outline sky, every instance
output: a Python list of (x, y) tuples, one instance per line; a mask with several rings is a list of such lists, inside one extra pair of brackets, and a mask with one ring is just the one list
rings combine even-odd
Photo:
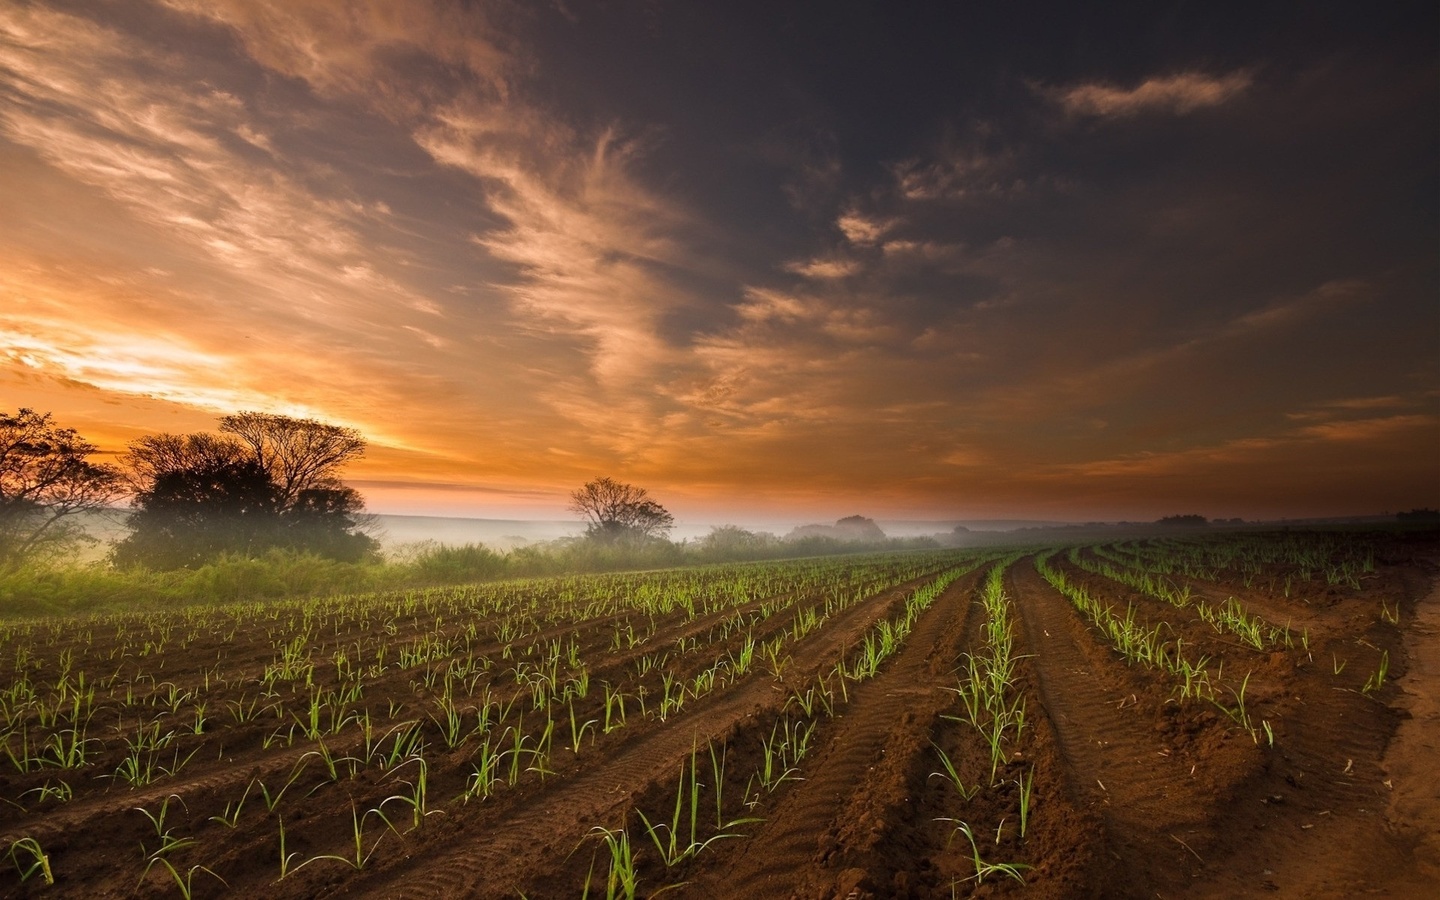
[(1440, 16), (1433, 2), (1009, 4), (726, 1), (128, 0), (0, 4), (0, 410), (46, 410), (112, 455), (144, 433), (202, 431), (239, 409), (305, 416), (362, 430), (370, 447), (346, 475), (375, 512), (564, 519), (568, 491), (602, 474), (642, 486), (684, 522), (807, 517), (1145, 519), (1180, 513), (1252, 518), (1369, 514), (1440, 504)]

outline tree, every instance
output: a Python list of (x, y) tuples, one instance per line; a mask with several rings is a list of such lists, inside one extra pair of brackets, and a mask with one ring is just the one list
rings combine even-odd
[(1164, 517), (1155, 521), (1157, 525), (1179, 527), (1196, 527), (1209, 525), (1208, 521), (1204, 516), (1197, 514), (1178, 514)]
[(376, 550), (376, 542), (363, 533), (363, 497), (339, 480), (339, 470), (347, 462), (362, 455), (366, 443), (357, 431), (310, 420), (246, 411), (220, 420), (221, 434), (149, 435), (132, 443), (126, 458), (137, 510), (130, 519), (131, 534), (115, 548), (115, 562), (169, 568), (198, 565), (225, 551), (251, 555), (276, 547), (312, 552), (334, 559), (358, 561)]
[(170, 474), (187, 470), (198, 471), (220, 469), (227, 465), (244, 461), (248, 456), (243, 447), (234, 439), (205, 433), (184, 435), (168, 434), (147, 435), (132, 442), (122, 460), (126, 467), (126, 476), (134, 493), (141, 494), (151, 489), (157, 481)]
[(887, 536), (874, 520), (860, 515), (853, 515), (838, 520), (834, 527), (836, 536), (843, 540), (862, 542), (875, 542), (884, 541)]
[(49, 413), (41, 414), (23, 407), (16, 414), (0, 413), (0, 568), (12, 567), (45, 551), (55, 551), (85, 537), (73, 516), (107, 506), (121, 494), (120, 472), (111, 466), (89, 462), (87, 458), (98, 450), (71, 428), (61, 428), (53, 422)]
[(251, 458), (226, 459), (213, 457), (192, 458), (188, 463), (159, 472), (144, 492), (136, 496), (136, 510), (128, 521), (132, 534), (116, 547), (113, 560), (120, 565), (144, 564), (163, 569), (198, 566), (226, 551), (250, 555), (276, 545), (279, 536), (278, 493), (264, 470)]
[(674, 524), (673, 516), (650, 497), (645, 489), (616, 481), (607, 476), (589, 482), (571, 494), (570, 510), (580, 515), (587, 522), (587, 537), (605, 542), (630, 542), (665, 538)]
[(282, 504), (289, 508), (297, 503), (302, 492), (309, 490), (332, 490), (340, 487), (337, 474), (341, 467), (364, 454), (366, 442), (358, 431), (312, 420), (255, 412), (242, 412), (221, 418), (220, 431), (234, 436), (249, 449), (255, 459), (268, 474), (279, 491)]

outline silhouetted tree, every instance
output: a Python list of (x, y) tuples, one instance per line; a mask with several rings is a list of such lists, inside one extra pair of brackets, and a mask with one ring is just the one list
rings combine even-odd
[(603, 477), (587, 483), (572, 493), (569, 509), (580, 515), (587, 522), (587, 537), (604, 542), (638, 541), (664, 538), (673, 526), (673, 516), (650, 497), (645, 489), (616, 481), (608, 477)]
[(73, 429), (60, 427), (51, 420), (51, 415), (22, 407), (16, 414), (0, 413), (0, 568), (12, 567), (47, 552), (55, 552), (77, 541), (88, 539), (72, 517), (84, 512), (104, 508), (121, 494), (120, 471), (111, 466), (89, 462), (87, 458), (98, 450)]
[(133, 442), (126, 457), (137, 510), (129, 519), (132, 534), (116, 546), (114, 557), (117, 564), (141, 564), (164, 568), (198, 565), (225, 551), (250, 555), (276, 547), (312, 552), (331, 558), (356, 561), (374, 552), (377, 542), (357, 530), (363, 526), (363, 497), (340, 481), (337, 473), (346, 462), (363, 454), (365, 443), (357, 431), (308, 420), (248, 412), (221, 419), (222, 434), (152, 435)]
[(813, 524), (798, 526), (792, 529), (785, 538), (788, 542), (814, 538), (827, 538), (840, 541), (863, 543), (878, 543), (886, 540), (886, 535), (872, 519), (857, 514), (840, 519), (832, 526)]
[(373, 554), (378, 548), (378, 542), (358, 530), (368, 525), (363, 498), (355, 489), (337, 483), (327, 487), (306, 488), (300, 491), (291, 505), (282, 510), (281, 519), (284, 529), (282, 544), (313, 552), (326, 557), (343, 561), (357, 562)]
[(846, 540), (869, 542), (883, 541), (887, 536), (874, 520), (860, 515), (853, 515), (838, 520), (835, 525), (836, 536)]
[(1167, 526), (1197, 527), (1207, 525), (1208, 521), (1204, 516), (1196, 514), (1178, 514), (1164, 517), (1156, 521), (1156, 524)]
[(317, 421), (256, 412), (242, 412), (221, 418), (220, 431), (234, 436), (248, 448), (253, 457), (266, 472), (278, 490), (282, 505), (287, 508), (295, 506), (304, 491), (341, 489), (336, 475), (341, 467), (364, 454), (366, 442), (358, 431)]
[(1408, 511), (1400, 512), (1396, 513), (1396, 520), (1404, 522), (1440, 522), (1440, 511), (1429, 508), (1415, 508)]
[(128, 519), (131, 535), (115, 547), (114, 560), (119, 565), (141, 564), (163, 569), (198, 566), (224, 552), (251, 555), (278, 544), (280, 525), (278, 493), (267, 474), (254, 459), (201, 459), (159, 473), (145, 491), (136, 496), (136, 510)]

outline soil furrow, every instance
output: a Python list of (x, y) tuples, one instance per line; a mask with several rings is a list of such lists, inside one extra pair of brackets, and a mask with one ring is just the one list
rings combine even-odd
[(1146, 872), (1142, 881), (1157, 885), (1173, 884), (1192, 868), (1193, 861), (1173, 835), (1205, 833), (1208, 807), (1205, 780), (1196, 778), (1191, 766), (1156, 738), (1151, 702), (1139, 700), (1143, 690), (1120, 661), (1106, 658), (1110, 651), (1099, 647), (1067, 600), (1043, 581), (1027, 559), (1011, 569), (1013, 595), (1038, 677), (1040, 696), (1071, 774), (1070, 782), (1076, 803), (1097, 813), (1105, 827), (1107, 852), (1126, 869)]
[(905, 782), (905, 766), (894, 758), (926, 747), (935, 717), (954, 699), (942, 690), (963, 636), (965, 621), (979, 575), (975, 572), (953, 583), (921, 618), (903, 646), (875, 679), (850, 688), (850, 700), (842, 712), (822, 727), (824, 741), (802, 764), (804, 780), (788, 787), (751, 838), (706, 861), (704, 872), (682, 890), (681, 897), (728, 897), (739, 883), (756, 897), (841, 897), (851, 890), (878, 891), (881, 896), (894, 892), (895, 860), (886, 861), (878, 845), (885, 839), (887, 824), (905, 816), (904, 808), (912, 804)]

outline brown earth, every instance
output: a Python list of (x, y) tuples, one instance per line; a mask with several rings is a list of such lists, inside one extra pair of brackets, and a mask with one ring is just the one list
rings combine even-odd
[[(642, 896), (831, 898), (991, 896), (1080, 897), (1432, 897), (1440, 872), (1440, 597), (1435, 536), (1384, 538), (1375, 569), (1357, 588), (1317, 585), (1285, 594), (1268, 588), (1289, 572), (1247, 583), (1228, 575), (1193, 583), (1195, 597), (1216, 603), (1233, 596), (1254, 614), (1307, 633), (1309, 645), (1254, 651), (1180, 610), (1053, 557), (1052, 564), (1121, 612), (1132, 605), (1139, 622), (1162, 623), (1188, 647), (1223, 665), (1221, 698), (1233, 702), (1242, 678), (1251, 734), (1213, 702), (1176, 700), (1175, 682), (1152, 670), (1127, 664), (1023, 556), (1005, 573), (1018, 665), (1010, 691), (1025, 703), (1025, 726), (993, 771), (990, 750), (962, 717), (955, 689), (967, 654), (981, 653), (985, 612), (977, 601), (988, 564), (960, 576), (915, 620), (914, 629), (872, 679), (846, 683), (833, 671), (880, 622), (896, 618), (921, 580), (876, 590), (791, 645), (779, 673), (758, 667), (662, 720), (635, 715), (613, 734), (592, 730), (580, 753), (559, 749), (545, 772), (527, 772), (488, 799), (459, 800), (473, 765), (474, 744), (447, 750), (427, 723), (428, 816), (386, 799), (415, 789), (419, 764), (326, 778), (310, 743), (265, 747), (274, 721), (220, 727), (177, 745), (195, 758), (179, 773), (134, 790), (102, 775), (75, 777), (69, 803), (32, 799), (57, 770), (0, 773), (0, 841), (34, 837), (50, 857), (56, 884), (0, 871), (4, 896), (174, 896), (182, 892), (171, 874), (143, 863), (162, 838), (153, 817), (166, 801), (170, 834), (196, 841), (167, 856), (200, 896), (321, 897), (572, 897), (605, 895), (609, 858), (600, 829), (628, 829)], [(741, 635), (715, 631), (727, 614), (675, 614), (655, 619), (652, 641), (629, 650), (609, 649), (614, 619), (539, 632), (540, 638), (574, 638), (595, 664), (594, 680), (631, 678), (646, 650), (693, 641), (708, 647), (675, 671), (691, 679), (717, 654), (738, 652)], [(196, 685), (220, 656), (262, 669), (271, 655), (257, 637), (242, 630), (167, 651), (160, 681)], [(638, 817), (668, 824), (691, 770), (702, 809), (699, 840), (723, 834), (698, 853), (667, 868)], [(755, 787), (767, 742), (786, 726), (811, 728), (808, 753), (772, 791)], [(380, 804), (396, 827), (364, 822), (365, 867), (318, 857), (280, 880), (280, 824), (294, 858), (355, 855), (352, 817)], [(371, 710), (428, 697), (411, 673), (366, 687)], [(274, 814), (252, 790), (233, 827), (217, 820), (250, 784), (275, 790), (308, 759)], [(752, 629), (760, 640), (778, 635), (810, 598), (800, 597)], [(942, 774), (942, 752), (975, 792), (967, 798)], [(996, 869), (977, 879), (976, 859), (1016, 865), (1023, 882)], [(360, 755), (357, 734), (334, 738), (333, 756)], [(114, 771), (125, 745), (111, 737), (100, 772)], [(1033, 794), (1021, 835), (1021, 795), (1028, 778)], [(1364, 690), (1384, 658), (1389, 664), (1384, 685)], [(579, 716), (598, 719), (598, 701), (585, 701)], [(378, 619), (368, 632), (386, 640)]]

